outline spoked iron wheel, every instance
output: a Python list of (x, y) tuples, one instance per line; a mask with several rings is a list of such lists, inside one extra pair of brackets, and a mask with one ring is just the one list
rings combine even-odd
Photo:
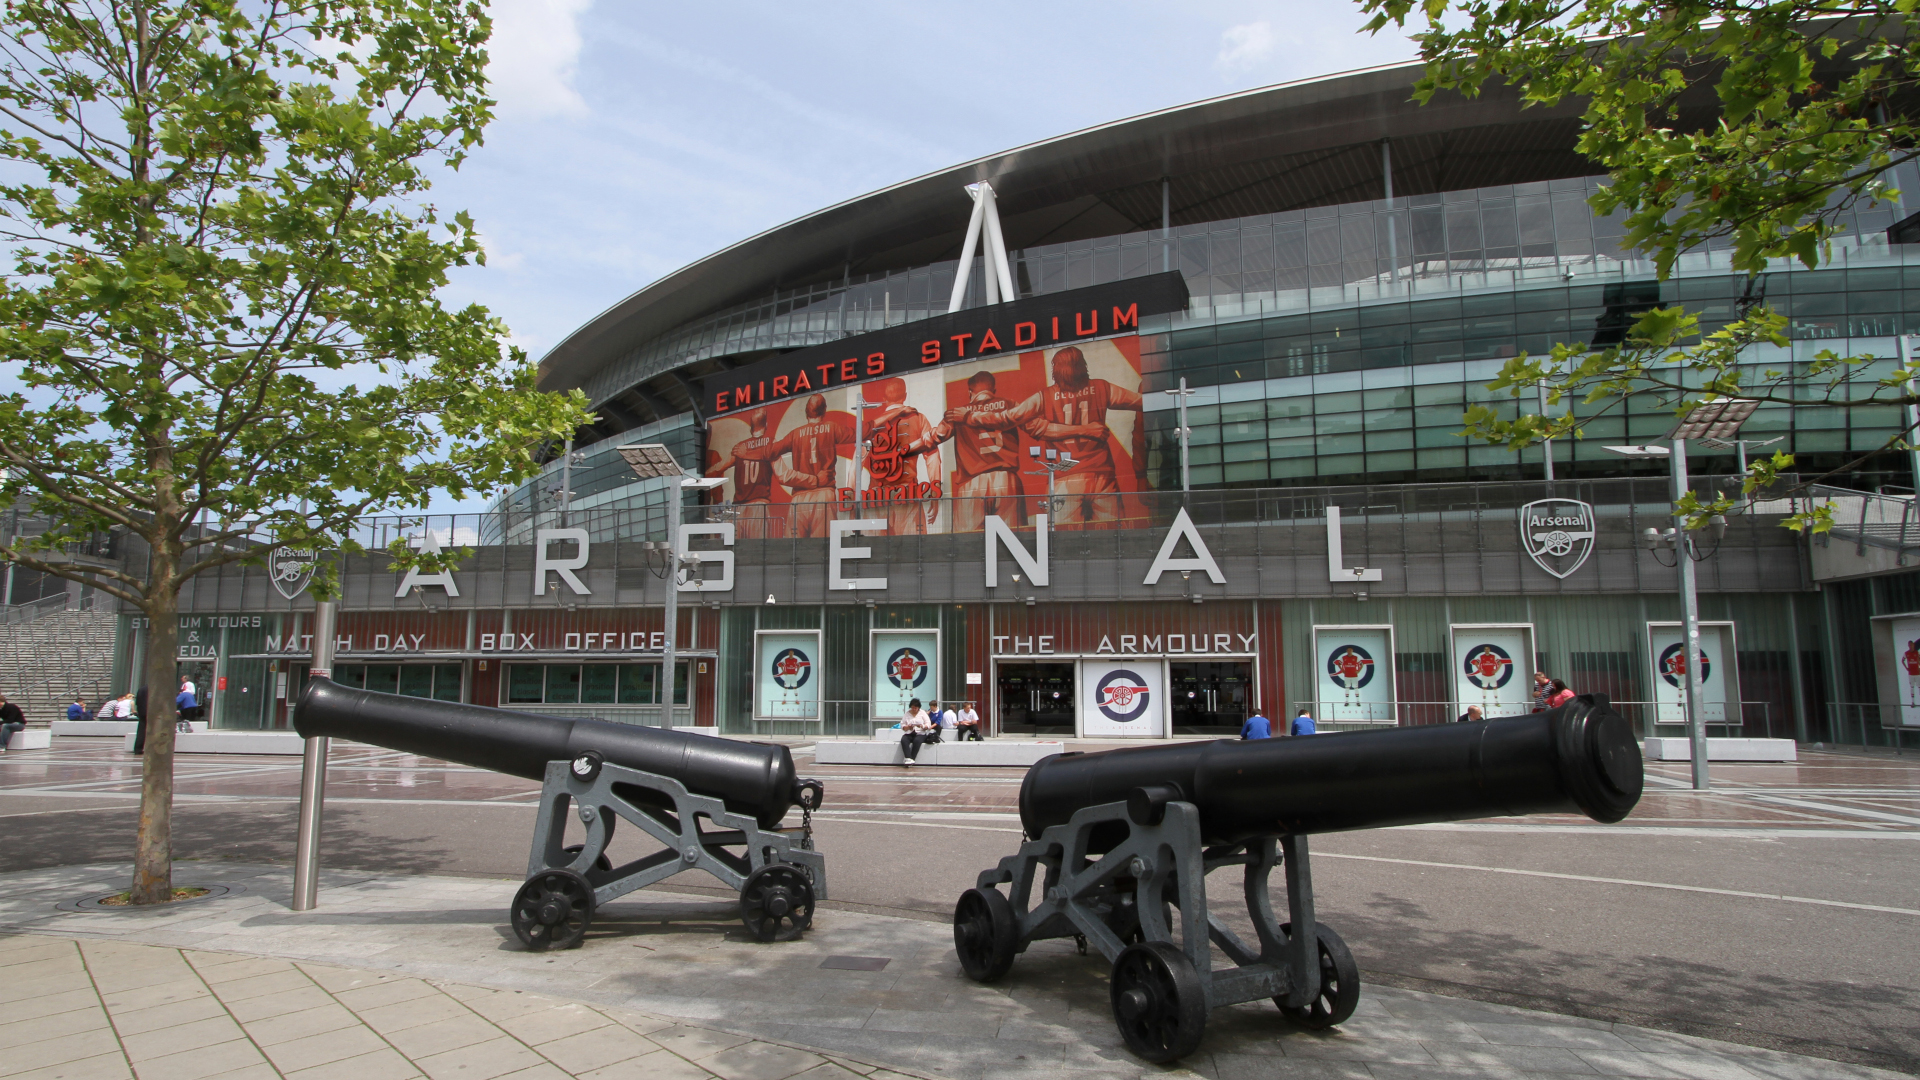
[[(1298, 1008), (1289, 1007), (1283, 998), (1272, 999), (1285, 1015), (1296, 1024), (1315, 1030), (1330, 1028), (1343, 1022), (1353, 1014), (1359, 1000), (1360, 983), (1357, 965), (1341, 937), (1325, 925), (1316, 922), (1320, 971), (1320, 986), (1318, 994), (1308, 1005)], [(1280, 927), (1282, 937), (1291, 938), (1291, 922)]]
[(975, 888), (964, 893), (956, 905), (954, 917), (954, 939), (957, 954), (966, 975), (977, 982), (991, 982), (1005, 975), (1013, 963), (1017, 946), (1017, 930), (1011, 905), (997, 889)]
[(1207, 1017), (1205, 990), (1194, 966), (1184, 953), (1170, 943), (1154, 941), (1133, 945), (1120, 952), (1112, 971), (1110, 989), (1114, 1017), (1123, 1039), (1134, 1054), (1152, 1063), (1166, 1063), (1196, 1051), (1202, 1039)]
[(748, 930), (761, 942), (796, 940), (810, 925), (814, 906), (814, 894), (811, 884), (801, 870), (788, 864), (771, 864), (752, 873), (743, 886), (741, 894), (742, 920)]
[(579, 945), (590, 926), (594, 905), (594, 890), (583, 876), (566, 869), (549, 869), (536, 874), (527, 880), (517, 893), (510, 912), (511, 924), (517, 936), (529, 949), (570, 948)]

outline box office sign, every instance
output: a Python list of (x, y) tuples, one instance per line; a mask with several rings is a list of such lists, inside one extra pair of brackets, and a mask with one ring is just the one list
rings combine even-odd
[(898, 720), (913, 699), (919, 699), (926, 707), (939, 698), (939, 635), (937, 631), (904, 631), (882, 630), (872, 632), (873, 684), (872, 699), (873, 719), (877, 722)]
[(1163, 736), (1166, 711), (1164, 665), (1160, 662), (1117, 662), (1089, 660), (1081, 662), (1080, 710), (1080, 733), (1087, 737), (1158, 738)]
[(755, 718), (767, 720), (814, 720), (819, 718), (820, 688), (823, 680), (820, 662), (820, 631), (761, 631), (756, 634)]
[(1531, 624), (1493, 624), (1489, 625), (1456, 625), (1452, 627), (1453, 656), (1456, 702), (1461, 712), (1472, 706), (1479, 706), (1486, 718), (1520, 715), (1529, 712), (1532, 706), (1533, 656)]

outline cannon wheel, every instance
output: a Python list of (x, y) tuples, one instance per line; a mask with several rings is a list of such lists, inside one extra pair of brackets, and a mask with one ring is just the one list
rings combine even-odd
[(957, 903), (954, 916), (954, 939), (957, 954), (966, 975), (977, 982), (992, 982), (1005, 975), (1013, 963), (1018, 945), (1015, 918), (1010, 904), (996, 888), (974, 888), (965, 892)]
[[(605, 872), (611, 872), (613, 868), (611, 861), (604, 852), (595, 859), (594, 869)], [(577, 857), (584, 849), (584, 844), (576, 844), (563, 847), (563, 853), (571, 857)], [(573, 861), (570, 857), (569, 862)]]
[(798, 868), (784, 863), (773, 863), (755, 871), (748, 877), (741, 890), (741, 914), (746, 928), (761, 942), (796, 940), (810, 925), (814, 906), (814, 894), (811, 884)]
[(1126, 947), (1115, 960), (1109, 988), (1115, 1021), (1128, 1048), (1139, 1057), (1156, 1064), (1175, 1060), (1194, 1052), (1202, 1041), (1207, 1015), (1206, 993), (1197, 970), (1185, 954), (1169, 942), (1151, 941)]
[(580, 944), (590, 926), (594, 907), (594, 890), (583, 876), (562, 867), (542, 871), (529, 878), (517, 893), (510, 911), (511, 924), (516, 934), (529, 949), (542, 950), (554, 947), (571, 948)]
[[(1340, 936), (1324, 924), (1316, 923), (1320, 969), (1320, 988), (1317, 997), (1305, 1007), (1291, 1008), (1279, 996), (1273, 999), (1284, 1015), (1301, 1026), (1317, 1031), (1341, 1024), (1353, 1014), (1359, 999), (1360, 982), (1357, 964)], [(1282, 937), (1291, 937), (1291, 922), (1280, 926)]]

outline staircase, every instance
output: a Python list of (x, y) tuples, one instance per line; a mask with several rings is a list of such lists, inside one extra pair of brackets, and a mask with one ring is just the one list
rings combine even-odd
[(71, 609), (43, 602), (7, 611), (0, 628), (0, 691), (22, 708), (30, 726), (41, 726), (55, 719), (65, 719), (67, 707), (77, 695), (85, 695), (90, 708), (97, 709), (110, 690), (116, 618), (112, 611)]

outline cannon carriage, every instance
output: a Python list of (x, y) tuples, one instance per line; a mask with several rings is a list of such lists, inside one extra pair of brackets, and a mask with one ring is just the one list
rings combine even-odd
[[(529, 948), (572, 947), (583, 941), (597, 908), (621, 896), (686, 871), (704, 871), (740, 895), (742, 922), (759, 941), (792, 940), (809, 928), (816, 901), (827, 897), (825, 858), (813, 845), (811, 813), (823, 803), (824, 787), (816, 780), (798, 779), (788, 748), (596, 720), (562, 718), (365, 691), (315, 678), (295, 709), (295, 727), (303, 737), (340, 737), (543, 782), (526, 877), (508, 910), (515, 935)], [(652, 838), (661, 848), (617, 867), (606, 853), (621, 820)], [(584, 829), (584, 843), (564, 843), (569, 817), (576, 817)], [(796, 804), (803, 812), (799, 827), (782, 824)]]
[[(1581, 813), (1604, 824), (1622, 820), (1637, 802), (1644, 782), (1641, 755), (1630, 729), (1604, 695), (1587, 695), (1545, 713), (1470, 723), (1246, 742), (1225, 741), (1059, 755), (1033, 765), (1022, 784), (1019, 803), (1026, 842), (979, 878), (955, 905), (954, 940), (963, 971), (978, 982), (998, 980), (1033, 940), (1073, 937), (1098, 949), (1112, 964), (1109, 1003), (1128, 1049), (1150, 1062), (1173, 1061), (1198, 1049), (1212, 1008), (1270, 998), (1287, 1018), (1307, 1028), (1331, 1028), (1351, 1016), (1359, 1000), (1358, 968), (1340, 935), (1316, 919), (1307, 836), (1318, 833), (1536, 813)], [(1247, 943), (1208, 907), (1206, 877), (1239, 866), (1244, 902), (1257, 939)], [(1277, 919), (1271, 899), (1271, 873), (1283, 870), (1288, 919)], [(1230, 963), (1214, 967), (1214, 947)]]

